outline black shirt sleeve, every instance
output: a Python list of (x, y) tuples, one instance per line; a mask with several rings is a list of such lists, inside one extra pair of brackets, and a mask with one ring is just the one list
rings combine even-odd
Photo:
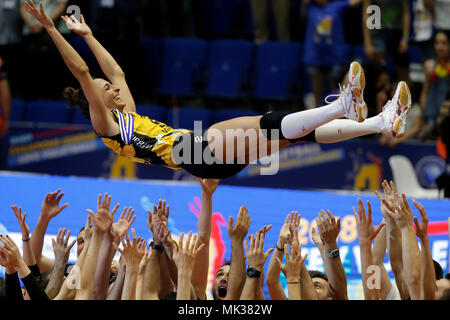
[(24, 278), (22, 278), (22, 282), (23, 282), (26, 288), (31, 300), (36, 301), (41, 301), (50, 300), (49, 298), (42, 287), (38, 282), (36, 278), (33, 274), (34, 273), (30, 273), (29, 275)]
[(5, 292), (6, 300), (10, 300), (17, 301), (24, 300), (23, 298), (21, 289), (19, 279), (17, 272), (16, 272), (12, 274), (5, 274)]

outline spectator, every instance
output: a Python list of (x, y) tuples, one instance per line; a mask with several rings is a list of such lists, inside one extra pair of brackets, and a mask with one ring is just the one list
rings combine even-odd
[(4, 61), (0, 55), (0, 139), (4, 136), (8, 130), (9, 126), (9, 118), (11, 107), (11, 94), (6, 72), (4, 68)]
[(412, 6), (413, 10), (413, 30), (412, 34), (414, 43), (418, 45), (420, 49), (420, 54), (423, 64), (426, 60), (434, 58), (433, 43), (432, 39), (433, 35), (433, 26), (432, 15), (430, 11), (426, 8), (424, 4), (427, 0), (413, 0)]
[(289, 28), (290, 22), (289, 23), (291, 0), (251, 0), (254, 28), (254, 41), (257, 43), (268, 41), (270, 37), (269, 30), (268, 10), (269, 2), (273, 12), (276, 23), (277, 39), (280, 41), (290, 41), (291, 37)]
[(343, 17), (344, 11), (350, 6), (354, 6), (360, 3), (360, 0), (338, 1), (331, 2), (327, 0), (312, 0), (311, 4), (309, 0), (303, 2), (302, 14), (307, 16), (307, 22), (304, 46), (304, 62), (311, 77), (311, 81), (315, 99), (315, 104), (320, 105), (324, 97), (326, 83), (328, 83), (331, 90), (335, 91), (341, 76), (346, 57), (343, 45), (345, 43), (343, 27), (344, 22)]
[[(444, 190), (444, 197), (450, 198), (450, 89), (447, 93), (446, 100), (444, 101), (440, 110), (440, 115), (436, 121), (437, 127), (437, 134), (445, 145), (446, 155), (446, 166), (444, 171), (436, 180), (437, 185), (440, 190)], [(449, 223), (449, 233), (450, 231), (450, 221)]]
[(367, 23), (363, 23), (363, 32), (366, 56), (370, 59), (374, 59), (386, 63), (387, 56), (390, 56), (399, 80), (407, 81), (409, 78), (409, 57), (407, 53), (410, 30), (410, 13), (408, 0), (395, 1), (385, 0), (363, 0), (363, 17), (365, 22), (369, 21), (369, 15), (366, 9), (371, 5), (375, 5), (380, 8), (381, 16), (381, 28), (369, 30)]
[(421, 95), (421, 106), (425, 116), (425, 127), (420, 138), (425, 139), (430, 137), (429, 134), (436, 120), (439, 115), (441, 106), (444, 101), (450, 86), (450, 41), (449, 34), (443, 31), (439, 31), (435, 33), (434, 40), (434, 47), (436, 58), (425, 61), (425, 79)]
[(9, 68), (12, 71), (9, 75), (9, 80), (11, 84), (13, 95), (20, 95), (22, 87), (19, 83), (20, 83), (23, 72), (22, 68), (23, 61), (19, 58), (23, 49), (21, 44), (22, 42), (22, 20), (20, 14), (20, 0), (0, 1), (0, 55), (8, 62)]
[(450, 22), (449, 18), (450, 14), (450, 2), (446, 0), (423, 0), (424, 5), (429, 11), (433, 13), (433, 20), (435, 29), (439, 30), (443, 30), (450, 31)]

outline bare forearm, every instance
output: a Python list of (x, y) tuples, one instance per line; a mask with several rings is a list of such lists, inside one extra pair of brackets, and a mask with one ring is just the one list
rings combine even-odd
[(245, 266), (243, 246), (242, 241), (232, 241), (232, 245), (231, 262), (229, 276), (229, 281), (227, 293), (225, 300), (238, 300), (241, 295), (245, 282)]
[(371, 45), (371, 38), (370, 31), (367, 26), (366, 22), (367, 22), (369, 17), (367, 11), (368, 6), (370, 5), (370, 1), (368, 0), (363, 0), (362, 9), (362, 15), (363, 17), (362, 21), (363, 37), (364, 43), (367, 47), (367, 45)]
[(136, 298), (136, 285), (138, 270), (138, 266), (136, 265), (127, 265), (126, 268), (126, 273), (124, 285), (122, 293), (122, 300), (135, 300)]
[(41, 272), (45, 272), (47, 270), (43, 268), (41, 268), (41, 264), (40, 260), (41, 260), (43, 246), (45, 234), (50, 220), (46, 219), (41, 216), (40, 216), (32, 233), (30, 241), (30, 246), (36, 260), (41, 270)]
[(368, 284), (368, 280), (370, 275), (369, 272), (369, 267), (373, 266), (373, 261), (372, 250), (370, 241), (366, 240), (360, 240), (361, 260), (361, 271), (365, 300), (380, 300), (380, 291), (376, 287), (371, 289)]
[(325, 271), (328, 277), (329, 285), (334, 299), (348, 299), (347, 292), (347, 281), (345, 273), (340, 257), (332, 258), (328, 257), (326, 254), (338, 249), (337, 243), (330, 243), (325, 245), (324, 250), (321, 251), (322, 258), (324, 262)]
[(301, 298), (300, 283), (298, 279), (295, 281), (288, 281), (288, 288), (289, 300), (301, 300)]
[(255, 300), (256, 296), (256, 291), (258, 286), (259, 278), (251, 278), (247, 277), (244, 284), (241, 295), (240, 296), (240, 300)]
[(49, 299), (53, 299), (57, 296), (61, 289), (64, 282), (65, 267), (66, 263), (56, 262), (55, 262), (48, 284), (45, 290), (46, 294), (48, 295)]
[(117, 76), (122, 76), (124, 72), (112, 56), (100, 43), (93, 35), (86, 35), (84, 39), (95, 56), (100, 66), (106, 77), (110, 80)]
[(27, 265), (28, 266), (32, 266), (36, 265), (36, 261), (35, 257), (31, 248), (30, 241), (23, 241), (23, 254), (24, 260)]
[[(284, 252), (279, 250), (275, 248), (272, 254), (269, 264), (267, 272), (266, 281), (270, 296), (272, 300), (286, 300), (287, 298), (281, 285), (280, 280), (280, 269), (278, 264), (276, 261), (276, 257), (282, 262)], [(280, 248), (285, 246), (283, 244)]]
[(104, 300), (107, 294), (109, 282), (110, 273), (111, 269), (111, 264), (115, 254), (115, 251), (112, 246), (112, 240), (109, 233), (105, 233), (102, 240), (101, 247), (95, 273), (93, 289), (91, 296), (91, 300)]
[(173, 269), (174, 262), (164, 253), (161, 257), (160, 264), (160, 284), (158, 294), (159, 298), (161, 299), (167, 294), (174, 291), (174, 286), (177, 282), (177, 272), (171, 272), (170, 269)]
[(403, 247), (402, 250), (403, 266), (405, 277), (406, 283), (408, 287), (410, 296), (412, 300), (420, 300), (420, 252), (413, 227), (411, 226), (401, 230)]
[(8, 121), (9, 119), (10, 112), (11, 108), (11, 96), (9, 84), (7, 80), (0, 80), (0, 108), (5, 121)]
[(93, 287), (93, 283), (98, 259), (98, 255), (100, 250), (103, 234), (100, 233), (94, 230), (90, 244), (82, 266), (80, 266), (80, 285), (81, 287), (79, 291), (77, 289), (76, 300), (82, 299), (80, 300), (88, 299), (92, 291)]
[(435, 288), (436, 276), (435, 272), (434, 265), (431, 253), (429, 239), (426, 235), (421, 241), (421, 248), (422, 246), (421, 255), (421, 272), (420, 279), (422, 291), (421, 298), (424, 300), (435, 300)]
[(143, 290), (143, 300), (158, 300), (158, 293), (160, 285), (160, 268), (161, 252), (153, 250), (149, 259), (149, 262), (145, 268)]
[(190, 300), (191, 296), (191, 276), (192, 272), (181, 270), (178, 272), (177, 293), (176, 299), (179, 300)]
[(126, 271), (125, 267), (121, 267), (119, 271), (119, 273), (114, 283), (114, 285), (111, 291), (108, 295), (106, 299), (107, 300), (120, 300), (123, 290), (126, 273)]
[(209, 248), (212, 219), (212, 196), (203, 192), (202, 197), (202, 203), (201, 212), (198, 221), (198, 237), (199, 241), (198, 246), (203, 243), (205, 245), (198, 254), (195, 263), (194, 272), (193, 272), (191, 281), (197, 296), (201, 299), (206, 299), (206, 291), (209, 267)]
[(318, 300), (317, 292), (316, 291), (314, 285), (305, 265), (303, 263), (301, 267), (300, 287), (301, 293), (301, 297), (305, 300)]

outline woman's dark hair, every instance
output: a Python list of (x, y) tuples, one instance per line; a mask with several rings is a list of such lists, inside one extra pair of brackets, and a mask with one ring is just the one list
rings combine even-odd
[(71, 107), (76, 108), (74, 107), (79, 107), (81, 110), (83, 115), (86, 119), (91, 120), (90, 118), (89, 109), (89, 105), (83, 92), (82, 89), (75, 89), (71, 87), (68, 87), (64, 89), (63, 94), (64, 99), (66, 100)]

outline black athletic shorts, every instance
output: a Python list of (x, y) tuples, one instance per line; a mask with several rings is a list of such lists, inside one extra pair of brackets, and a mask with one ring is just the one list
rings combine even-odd
[[(209, 147), (207, 139), (207, 130), (201, 134), (196, 132), (189, 132), (178, 137), (174, 143), (172, 151), (172, 157), (177, 165), (191, 174), (199, 178), (220, 179), (224, 179), (236, 175), (245, 168), (248, 164), (239, 164), (237, 158), (230, 164), (225, 164), (217, 159), (212, 152)], [(178, 163), (176, 159), (178, 156), (184, 160), (188, 160)], [(190, 150), (190, 155), (183, 157), (186, 150)], [(194, 160), (199, 160), (196, 164)], [(215, 161), (210, 161), (212, 159)]]

